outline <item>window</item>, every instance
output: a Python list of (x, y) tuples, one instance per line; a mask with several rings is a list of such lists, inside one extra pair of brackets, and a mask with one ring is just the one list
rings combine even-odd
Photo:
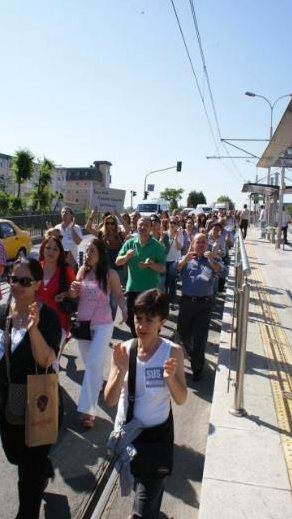
[(17, 235), (13, 227), (9, 224), (5, 222), (2, 222), (0, 225), (0, 232), (2, 239)]
[(76, 199), (75, 198), (75, 202), (78, 202), (80, 200)]

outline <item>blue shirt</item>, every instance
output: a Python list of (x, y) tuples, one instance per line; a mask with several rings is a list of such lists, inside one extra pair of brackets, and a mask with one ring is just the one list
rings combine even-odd
[[(209, 262), (207, 258), (203, 257), (198, 258), (194, 258), (185, 265), (180, 272), (182, 281), (182, 291), (183, 295), (200, 297), (213, 296), (216, 273)], [(215, 261), (220, 264), (222, 271), (223, 269), (223, 265), (220, 259), (216, 256)]]

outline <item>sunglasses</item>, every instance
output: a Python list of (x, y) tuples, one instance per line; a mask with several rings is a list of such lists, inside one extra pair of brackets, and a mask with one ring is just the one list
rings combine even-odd
[(107, 225), (116, 225), (115, 222), (111, 221), (107, 221), (106, 224)]
[(175, 221), (170, 221), (170, 224), (177, 225), (179, 224)]
[(30, 287), (33, 283), (35, 280), (31, 278), (27, 277), (18, 278), (17, 276), (13, 275), (8, 275), (7, 278), (8, 283), (10, 284), (14, 284), (18, 283), (19, 284), (23, 287)]

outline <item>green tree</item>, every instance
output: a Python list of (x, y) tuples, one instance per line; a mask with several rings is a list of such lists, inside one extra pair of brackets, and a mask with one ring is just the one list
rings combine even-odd
[(170, 188), (166, 188), (165, 190), (160, 193), (160, 197), (170, 202), (170, 208), (171, 212), (174, 209), (178, 207), (178, 201), (182, 200), (182, 195), (184, 191), (185, 190), (181, 188), (179, 189)]
[(11, 197), (9, 194), (2, 191), (0, 191), (0, 211), (2, 215), (4, 215), (8, 212), (11, 201)]
[(187, 200), (187, 207), (194, 207), (194, 208), (199, 204), (206, 204), (206, 198), (202, 191), (198, 192), (194, 190), (189, 193)]
[(231, 210), (235, 208), (235, 204), (234, 203), (229, 196), (225, 195), (221, 195), (217, 200), (217, 203), (223, 203), (228, 202), (229, 204), (229, 209), (231, 209)]
[(33, 212), (48, 210), (50, 209), (52, 200), (54, 198), (54, 194), (50, 187), (52, 179), (52, 173), (54, 169), (54, 162), (44, 157), (44, 159), (40, 166), (38, 182), (35, 184), (35, 188), (32, 192), (32, 208)]
[(26, 200), (14, 195), (12, 195), (10, 196), (9, 207), (9, 211), (11, 211), (13, 213), (23, 213), (23, 212), (26, 208)]
[(34, 165), (33, 164), (34, 156), (29, 149), (21, 149), (17, 150), (13, 159), (13, 164), (12, 169), (14, 173), (16, 182), (18, 186), (17, 198), (22, 199), (20, 198), (21, 188), (21, 184), (28, 180), (32, 177)]

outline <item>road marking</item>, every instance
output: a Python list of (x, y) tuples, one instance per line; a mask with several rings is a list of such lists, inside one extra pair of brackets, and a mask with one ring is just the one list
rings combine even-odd
[(291, 487), (292, 487), (292, 350), (287, 336), (281, 325), (278, 312), (272, 304), (271, 298), (265, 288), (266, 284), (261, 269), (256, 263), (255, 251), (252, 245), (248, 243), (247, 247), (249, 259), (254, 260), (251, 278), (257, 283), (250, 287), (254, 298), (262, 308), (262, 319), (258, 321), (261, 335), (265, 350), (269, 368), (271, 373), (271, 385), (284, 453)]

